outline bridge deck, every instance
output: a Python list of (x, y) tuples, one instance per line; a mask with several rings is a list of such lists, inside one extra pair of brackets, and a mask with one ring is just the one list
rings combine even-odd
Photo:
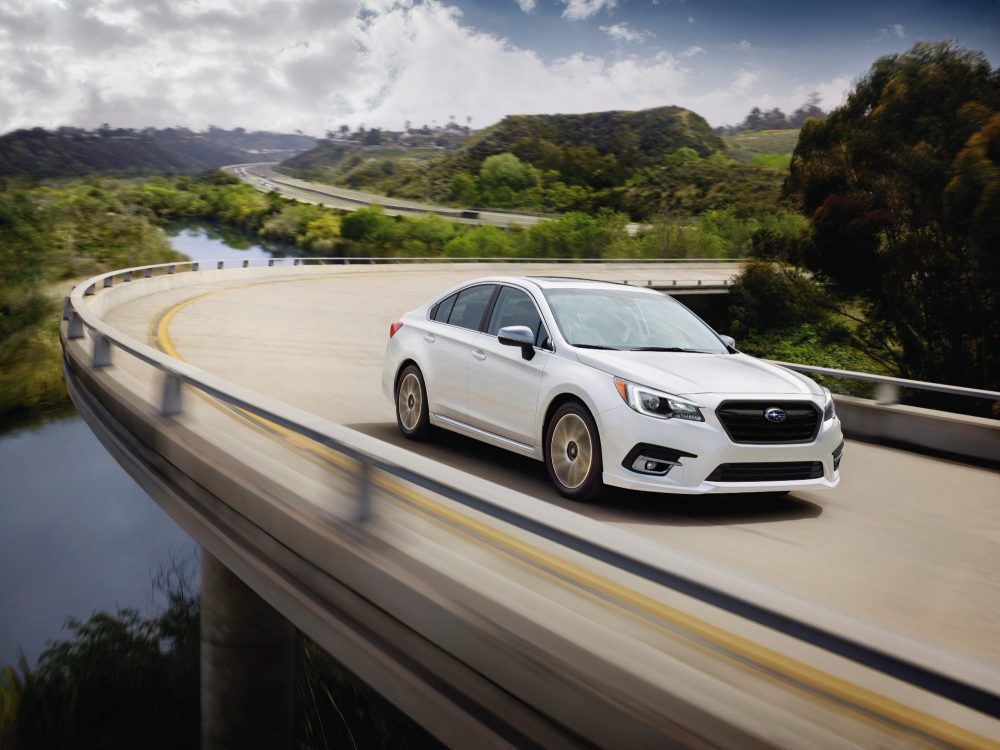
[[(767, 504), (744, 496), (728, 500), (681, 500), (610, 494), (596, 506), (570, 505), (551, 490), (541, 464), (453, 436), (420, 447), (401, 440), (396, 431), (392, 409), (380, 391), (381, 360), (389, 323), (447, 286), (490, 271), (460, 266), (418, 270), (405, 267), (341, 269), (331, 275), (174, 290), (136, 299), (111, 310), (105, 318), (123, 331), (145, 341), (166, 313), (168, 342), (183, 359), (228, 379), (441, 462), (503, 484), (551, 504), (562, 506), (627, 532), (688, 553), (828, 607), (995, 666), (1000, 664), (1000, 641), (995, 634), (1000, 611), (1000, 477), (994, 472), (872, 445), (848, 443), (841, 488), (832, 493), (802, 493)], [(683, 268), (689, 278), (724, 278), (733, 270), (714, 266), (710, 269)], [(221, 414), (216, 429), (223, 440), (227, 415)], [(647, 272), (632, 269), (631, 279), (643, 278)], [(521, 272), (505, 265), (502, 272)], [(531, 273), (548, 272), (534, 265)]]

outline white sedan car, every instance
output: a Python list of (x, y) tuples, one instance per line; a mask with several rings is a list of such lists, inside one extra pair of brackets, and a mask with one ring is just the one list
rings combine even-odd
[(797, 488), (836, 488), (844, 440), (830, 392), (804, 376), (735, 351), (733, 340), (717, 334), (681, 303), (662, 293), (620, 284), (553, 277), (490, 277), (455, 287), (392, 324), (384, 362), (383, 391), (395, 404), (399, 428), (407, 438), (422, 439), (435, 425), (543, 461), (558, 492), (577, 500), (591, 499), (606, 485), (644, 491), (678, 493), (786, 492)]

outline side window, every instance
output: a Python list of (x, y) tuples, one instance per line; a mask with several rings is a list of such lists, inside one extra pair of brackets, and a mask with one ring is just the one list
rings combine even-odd
[(487, 331), (491, 335), (497, 335), (500, 329), (509, 326), (526, 326), (532, 330), (537, 344), (541, 325), (541, 321), (535, 306), (526, 292), (507, 286), (502, 287), (495, 303)]
[(495, 289), (495, 285), (487, 284), (468, 288), (459, 292), (448, 319), (448, 323), (468, 329), (479, 330), (483, 315)]
[(432, 311), (431, 318), (436, 321), (441, 322), (447, 322), (455, 303), (458, 294), (456, 293), (448, 297), (437, 304)]

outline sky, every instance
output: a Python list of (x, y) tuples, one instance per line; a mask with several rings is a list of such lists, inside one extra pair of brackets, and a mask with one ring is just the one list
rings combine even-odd
[(1000, 0), (846, 0), (817, 3), (801, 0), (0, 0), (0, 132), (35, 126), (191, 127), (240, 127), (320, 135), (341, 125), (392, 128), (449, 122), (485, 127), (508, 114), (566, 113), (679, 105), (696, 111), (714, 126), (739, 122), (752, 106), (792, 111), (816, 91), (826, 109), (839, 105), (852, 84), (879, 55), (906, 50), (917, 41), (950, 39), (985, 52), (995, 67), (1000, 59)]

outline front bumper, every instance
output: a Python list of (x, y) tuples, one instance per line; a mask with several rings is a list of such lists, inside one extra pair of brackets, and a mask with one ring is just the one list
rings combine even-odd
[[(839, 483), (839, 472), (834, 466), (834, 453), (844, 441), (838, 416), (823, 422), (816, 438), (808, 444), (734, 444), (711, 409), (704, 409), (706, 422), (693, 422), (676, 419), (661, 420), (640, 414), (623, 404), (598, 414), (604, 467), (603, 480), (608, 485), (637, 491), (695, 494), (709, 494), (784, 491), (796, 489), (834, 489)], [(745, 463), (796, 462), (817, 461), (822, 463), (823, 472), (820, 478), (785, 481), (723, 482), (709, 481), (708, 477), (722, 464)], [(622, 464), (635, 446), (641, 442), (694, 455), (682, 457), (665, 476), (643, 474), (627, 469)]]

